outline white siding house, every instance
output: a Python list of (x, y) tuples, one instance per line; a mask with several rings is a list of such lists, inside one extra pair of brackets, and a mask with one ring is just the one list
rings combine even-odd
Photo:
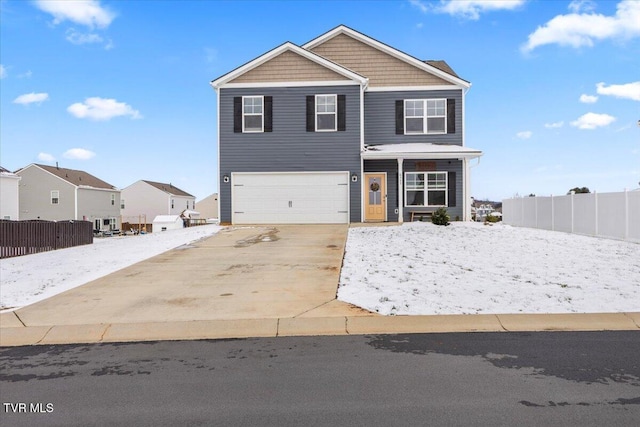
[(209, 219), (218, 219), (218, 194), (214, 193), (196, 203), (196, 209), (200, 214), (200, 218)]
[(31, 164), (15, 173), (21, 177), (19, 188), (19, 215), (22, 220), (36, 219), (49, 220), (83, 220), (93, 222), (94, 230), (103, 231), (120, 230), (120, 190), (108, 183), (86, 172), (54, 166)]
[(168, 184), (145, 180), (140, 180), (132, 184), (122, 190), (122, 196), (121, 213), (123, 222), (128, 222), (134, 224), (151, 224), (158, 215), (180, 215), (186, 210), (195, 210), (195, 196), (192, 195), (176, 187), (169, 183)]
[(15, 220), (19, 220), (19, 182), (21, 178), (17, 175), (4, 168), (0, 167), (0, 219)]

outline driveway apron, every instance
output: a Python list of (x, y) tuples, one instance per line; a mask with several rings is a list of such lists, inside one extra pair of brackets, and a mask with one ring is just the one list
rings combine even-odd
[(252, 319), (320, 316), (327, 317), (352, 315), (364, 311), (335, 299), (348, 228), (348, 225), (317, 225), (279, 226), (228, 228), (209, 238), (174, 249), (38, 303), (19, 309), (17, 314), (26, 326), (75, 325), (206, 320)]

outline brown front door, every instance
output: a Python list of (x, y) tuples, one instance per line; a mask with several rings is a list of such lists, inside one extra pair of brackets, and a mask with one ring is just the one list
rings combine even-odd
[(363, 196), (365, 201), (365, 213), (364, 217), (365, 221), (385, 221), (386, 217), (386, 174), (382, 173), (365, 173), (364, 176), (365, 183)]

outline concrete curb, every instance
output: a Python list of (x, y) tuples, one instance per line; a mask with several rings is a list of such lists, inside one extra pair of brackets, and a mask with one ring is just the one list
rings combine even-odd
[(107, 343), (143, 341), (221, 339), (260, 337), (349, 335), (415, 333), (561, 331), (601, 331), (640, 330), (640, 312), (627, 313), (559, 314), (500, 314), (466, 315), (400, 316), (356, 316), (312, 317), (196, 321), (77, 325), (24, 326), (15, 315), (6, 316), (11, 313), (2, 313), (0, 329), (0, 347), (37, 345)]

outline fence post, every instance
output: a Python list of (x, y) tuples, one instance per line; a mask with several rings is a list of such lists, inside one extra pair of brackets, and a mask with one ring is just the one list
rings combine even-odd
[(555, 218), (554, 201), (554, 197), (552, 193), (551, 195), (551, 227), (552, 231), (555, 231)]
[(570, 196), (571, 204), (570, 202), (571, 220), (571, 233), (574, 233), (574, 199), (575, 191), (571, 191), (570, 194), (571, 198)]
[(629, 238), (629, 225), (630, 221), (629, 208), (628, 195), (628, 191), (626, 187), (624, 190), (624, 206), (625, 222), (624, 220), (625, 225), (624, 240), (628, 240)]
[(598, 200), (597, 193), (594, 189), (594, 198), (595, 224), (595, 236), (598, 236), (598, 223), (599, 221), (598, 216), (598, 212), (599, 208), (598, 207)]

